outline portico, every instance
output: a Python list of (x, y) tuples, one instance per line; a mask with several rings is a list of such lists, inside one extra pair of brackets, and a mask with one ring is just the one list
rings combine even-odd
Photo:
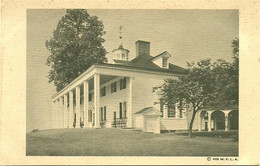
[[(92, 127), (94, 128), (98, 128), (102, 127), (101, 124), (105, 125), (107, 127), (111, 127), (114, 116), (121, 118), (127, 118), (127, 123), (128, 127), (132, 127), (132, 116), (131, 112), (132, 104), (132, 81), (133, 77), (123, 71), (113, 70), (96, 65), (95, 65), (90, 68), (84, 73), (59, 92), (52, 97), (52, 99), (55, 105), (52, 115), (52, 124), (53, 128), (80, 128), (84, 126), (84, 128)], [(111, 89), (112, 87), (111, 83), (115, 84), (115, 88), (119, 86), (116, 86), (116, 82), (120, 83), (120, 88), (119, 90), (115, 89)], [(119, 111), (119, 102), (121, 106)], [(117, 99), (114, 97), (117, 96)]]
[(202, 110), (201, 110), (197, 113), (198, 121), (197, 120), (198, 126), (198, 131), (209, 131), (215, 130), (213, 131), (222, 130), (229, 131), (231, 127), (230, 126), (230, 121), (232, 117), (231, 113), (234, 112), (237, 114), (238, 109), (222, 109), (214, 110), (208, 109), (204, 109)]

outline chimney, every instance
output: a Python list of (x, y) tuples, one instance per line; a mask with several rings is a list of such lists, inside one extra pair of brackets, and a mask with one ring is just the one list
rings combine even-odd
[(145, 41), (141, 41), (139, 40), (137, 41), (136, 42), (136, 57), (144, 54), (149, 55), (150, 55), (150, 42)]

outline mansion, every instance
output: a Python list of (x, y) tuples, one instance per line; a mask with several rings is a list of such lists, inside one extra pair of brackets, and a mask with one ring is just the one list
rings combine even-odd
[[(150, 56), (150, 42), (144, 41), (136, 41), (136, 56), (133, 60), (129, 60), (129, 50), (125, 49), (122, 45), (112, 51), (113, 54), (109, 63), (93, 65), (64, 88), (52, 97), (53, 104), (52, 113), (52, 128), (100, 128), (104, 127), (108, 128), (117, 127), (134, 128), (149, 132), (160, 133), (161, 130), (187, 130), (192, 113), (187, 107), (180, 111), (178, 107), (170, 109), (160, 101), (160, 94), (152, 92), (153, 88), (162, 85), (165, 79), (178, 79), (178, 77), (186, 74), (187, 70), (169, 62), (172, 57), (167, 51), (155, 56)], [(201, 110), (196, 116), (193, 125), (193, 129), (198, 130), (205, 130), (209, 131), (219, 129), (228, 130), (233, 128), (236, 129), (237, 121), (232, 121), (230, 117), (237, 117), (237, 110)], [(224, 116), (221, 120), (216, 117)]]

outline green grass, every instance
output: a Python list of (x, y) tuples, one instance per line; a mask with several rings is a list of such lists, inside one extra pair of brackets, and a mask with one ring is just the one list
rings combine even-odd
[(29, 156), (238, 156), (238, 151), (237, 132), (194, 132), (194, 138), (187, 138), (187, 132), (182, 132), (166, 133), (157, 135), (150, 133), (125, 129), (57, 129), (55, 130), (45, 130), (33, 133), (28, 133), (26, 140), (26, 155)]

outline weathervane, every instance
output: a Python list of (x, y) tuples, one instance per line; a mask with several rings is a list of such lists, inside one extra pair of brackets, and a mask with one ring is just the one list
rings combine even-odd
[(121, 44), (122, 46), (122, 28), (123, 28), (120, 24), (119, 31), (120, 29), (120, 34), (119, 39), (120, 37)]

